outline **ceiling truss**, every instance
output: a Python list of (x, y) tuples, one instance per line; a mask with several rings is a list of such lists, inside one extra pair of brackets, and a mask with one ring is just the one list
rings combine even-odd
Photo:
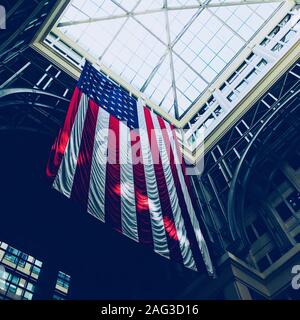
[[(212, 81), (202, 74), (202, 71), (198, 70), (194, 65), (182, 57), (182, 56), (174, 47), (182, 38), (203, 11), (205, 10), (213, 17), (223, 24), (236, 37), (241, 41), (243, 49), (249, 41), (236, 30), (224, 21), (214, 12), (214, 8), (255, 5), (271, 3), (281, 3), (284, 1), (278, 0), (269, 0), (265, 1), (259, 0), (250, 0), (215, 2), (210, 0), (198, 1), (199, 4), (191, 5), (172, 6), (168, 4), (168, 0), (164, 0), (162, 7), (140, 11), (137, 9), (142, 0), (137, 1), (135, 5), (132, 9), (127, 9), (118, 0), (110, 0), (119, 10), (120, 14), (111, 15), (77, 20), (65, 21), (61, 22), (58, 20), (53, 28), (54, 32), (64, 31), (63, 28), (67, 27), (94, 23), (111, 20), (123, 19), (106, 47), (96, 59), (97, 63), (105, 64), (102, 59), (107, 57), (120, 34), (130, 19), (135, 22), (160, 43), (165, 50), (156, 64), (153, 65), (151, 71), (144, 80), (141, 86), (137, 89), (143, 94), (149, 94), (149, 99), (152, 99), (152, 94), (148, 90), (150, 84), (168, 58), (169, 62), (170, 87), (165, 92), (159, 101), (155, 101), (156, 105), (165, 109), (170, 115), (173, 109), (175, 119), (180, 119), (186, 108), (182, 106), (179, 98), (185, 99), (183, 103), (193, 105), (197, 102), (202, 93), (198, 94), (196, 98), (187, 96), (184, 90), (178, 87), (176, 81), (178, 77), (175, 72), (175, 63), (179, 63), (189, 69), (202, 82), (202, 86), (209, 87)], [(165, 39), (154, 32), (138, 17), (162, 12), (165, 25), (166, 39)], [(175, 36), (173, 40), (171, 36), (169, 16), (171, 12), (181, 11), (184, 10), (193, 10), (189, 19), (181, 26), (181, 30)], [(173, 100), (173, 104), (170, 104), (171, 97), (170, 92), (172, 92)], [(256, 11), (249, 6), (250, 10), (254, 12)], [(124, 76), (121, 72), (120, 77)]]

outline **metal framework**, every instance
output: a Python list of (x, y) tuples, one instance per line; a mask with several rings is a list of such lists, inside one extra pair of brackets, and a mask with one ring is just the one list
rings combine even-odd
[(4, 64), (0, 66), (3, 82), (0, 86), (0, 130), (24, 130), (33, 131), (49, 135), (54, 136), (62, 123), (68, 106), (71, 92), (71, 88), (75, 86), (75, 81), (61, 73), (57, 76), (59, 70), (32, 50), (29, 48), (17, 54), (8, 64)]
[(283, 2), (280, 0), (265, 0), (267, 1), (259, 0), (250, 0), (246, 1), (231, 1), (215, 3), (209, 3), (209, 1), (202, 1), (204, 2), (199, 1), (199, 5), (191, 5), (173, 6), (169, 6), (164, 2), (163, 8), (149, 10), (139, 11), (135, 11), (133, 10), (124, 14), (115, 15), (111, 15), (106, 17), (99, 17), (87, 19), (78, 20), (58, 23), (57, 27), (63, 27), (91, 23), (110, 20), (123, 18), (137, 16), (145, 15), (163, 12), (168, 11), (176, 11), (206, 8), (231, 7), (230, 6), (246, 5), (266, 3)]
[[(288, 146), (290, 141), (299, 137), (300, 87), (300, 61), (297, 61), (264, 95), (216, 144), (206, 156), (205, 161), (205, 170), (201, 177), (194, 178), (195, 187), (197, 188), (203, 216), (206, 221), (207, 228), (211, 231), (211, 236), (214, 240), (218, 248), (223, 247), (223, 249), (230, 247), (238, 253), (245, 251), (249, 243), (245, 230), (244, 217), (245, 204), (249, 181), (254, 168), (261, 162), (274, 154), (274, 149), (279, 145)], [(284, 154), (281, 150), (279, 154)]]
[[(207, 88), (215, 82), (218, 75), (211, 81), (210, 81), (190, 63), (185, 60), (174, 48), (201, 13), (205, 10), (227, 27), (230, 32), (242, 41), (244, 50), (249, 44), (251, 39), (245, 40), (237, 31), (222, 20), (211, 10), (218, 8), (256, 4), (279, 3), (283, 3), (283, 1), (276, 0), (272, 1), (259, 1), (261, 0), (212, 2), (210, 0), (202, 1), (197, 5), (170, 6), (167, 1), (164, 1), (162, 7), (153, 9), (143, 10), (138, 11), (138, 6), (141, 1), (137, 1), (133, 9), (129, 10), (117, 1), (112, 0), (110, 1), (124, 13), (112, 15), (70, 21), (56, 22), (52, 31), (56, 36), (63, 38), (63, 42), (81, 53), (85, 57), (93, 62), (98, 64), (111, 78), (118, 82), (120, 77), (111, 70), (103, 65), (103, 57), (110, 49), (114, 44), (120, 33), (130, 18), (150, 34), (165, 48), (165, 52), (161, 56), (157, 64), (154, 66), (141, 87), (137, 88), (138, 93), (145, 101), (150, 102), (150, 107), (158, 110), (163, 107), (164, 102), (172, 91), (173, 95), (173, 105), (168, 106), (164, 111), (171, 114), (173, 109), (175, 119), (171, 119), (175, 124), (187, 114), (187, 109), (182, 113), (183, 109), (179, 101), (179, 96), (186, 99), (190, 104), (189, 108), (198, 106), (198, 102), (204, 93), (202, 92), (198, 95), (196, 99), (188, 97), (185, 92), (178, 87), (175, 74), (175, 69), (174, 57), (182, 63), (190, 70), (192, 74), (196, 75)], [(90, 54), (84, 53), (84, 50), (62, 32), (62, 28), (85, 24), (89, 24), (117, 19), (124, 19), (117, 31), (100, 56), (93, 59)], [(165, 92), (163, 97), (160, 102), (146, 101), (152, 98), (147, 96), (146, 91), (154, 77), (158, 74), (158, 70), (162, 67), (167, 57), (169, 58), (170, 84), (170, 88)], [(167, 40), (165, 41), (150, 29), (143, 21), (137, 18), (144, 15), (152, 15), (156, 13), (164, 13)], [(169, 13), (184, 10), (192, 10), (197, 10), (186, 23), (176, 36), (172, 41), (170, 30)], [(130, 91), (136, 94), (131, 85), (122, 80), (122, 86), (124, 86)], [(268, 21), (263, 24), (266, 25)]]
[[(277, 134), (285, 123), (289, 122), (289, 128), (286, 132), (289, 138), (299, 135), (299, 98), (300, 76), (300, 62), (297, 62), (260, 98), (214, 146), (206, 155), (205, 162), (205, 171), (201, 177), (195, 177), (193, 181), (198, 197), (198, 201), (201, 208), (201, 217), (209, 231), (209, 235), (215, 246), (216, 254), (222, 254), (228, 247), (241, 250), (247, 246), (247, 236), (241, 227), (243, 223), (243, 209), (246, 199), (246, 190), (252, 168), (261, 160), (266, 151), (273, 149), (273, 141), (280, 141)], [(25, 30), (28, 26), (22, 25), (17, 34), (11, 33), (15, 45), (9, 48), (11, 42), (7, 41), (0, 54), (1, 59), (0, 68), (1, 79), (0, 88), (0, 130), (27, 130), (50, 135), (54, 137), (59, 127), (63, 121), (75, 80), (63, 72), (51, 62), (27, 46), (53, 4), (45, 0), (44, 6), (33, 15), (28, 23), (32, 28)], [(169, 38), (167, 48), (172, 45)], [(36, 20), (36, 16), (40, 16), (42, 20)], [(166, 56), (173, 53), (169, 50)], [(288, 138), (282, 134), (282, 139)]]

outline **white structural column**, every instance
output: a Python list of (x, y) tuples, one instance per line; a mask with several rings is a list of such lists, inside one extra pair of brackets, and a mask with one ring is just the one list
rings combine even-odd
[(231, 109), (231, 105), (229, 101), (227, 99), (219, 89), (215, 89), (213, 93), (213, 96), (221, 107), (223, 108), (225, 112), (227, 112)]
[(268, 50), (260, 45), (256, 45), (252, 50), (253, 50), (253, 53), (257, 55), (262, 57), (263, 58), (268, 62), (272, 63), (279, 59), (278, 58), (273, 52), (272, 52)]

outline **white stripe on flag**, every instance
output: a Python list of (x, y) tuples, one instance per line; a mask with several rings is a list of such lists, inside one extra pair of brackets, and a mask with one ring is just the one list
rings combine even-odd
[[(187, 237), (187, 233), (179, 204), (176, 188), (173, 175), (170, 164), (170, 160), (167, 153), (168, 152), (164, 141), (159, 123), (156, 115), (151, 112), (151, 115), (155, 131), (156, 138), (159, 149), (163, 169), (167, 187), (172, 210), (173, 218), (177, 234), (182, 257), (184, 265), (189, 268), (196, 270), (196, 266), (190, 246), (190, 243)], [(170, 148), (170, 146), (167, 147)]]
[(183, 174), (182, 167), (180, 163), (181, 159), (179, 158), (176, 146), (170, 125), (165, 121), (166, 128), (167, 130), (174, 156), (174, 160), (176, 165), (177, 170), (181, 187), (183, 192), (184, 197), (187, 207), (191, 222), (194, 229), (195, 235), (205, 264), (207, 268), (208, 272), (213, 273), (212, 261), (211, 261), (209, 252), (205, 241), (202, 234), (198, 220), (196, 216), (188, 190), (185, 181)]
[(75, 174), (80, 147), (85, 120), (86, 115), (88, 107), (88, 99), (86, 95), (82, 94), (75, 120), (72, 128), (67, 147), (66, 148), (63, 159), (60, 166), (56, 177), (54, 181), (53, 186), (56, 190), (62, 193), (69, 198), (70, 198)]
[(92, 159), (89, 189), (88, 204), (88, 212), (97, 218), (104, 222), (105, 212), (104, 208), (105, 200), (106, 167), (107, 163), (107, 157), (108, 135), (109, 123), (110, 115), (107, 111), (100, 107), (99, 109), (95, 134), (93, 153)]
[(153, 237), (154, 251), (159, 254), (165, 257), (170, 258), (170, 254), (168, 246), (167, 237), (164, 225), (162, 214), (162, 210), (160, 202), (158, 195), (158, 191), (157, 182), (154, 173), (154, 169), (148, 136), (147, 132), (146, 123), (144, 115), (144, 107), (140, 100), (138, 100), (138, 106), (137, 106), (141, 145), (144, 165), (146, 182), (149, 207)]
[(120, 121), (120, 174), (121, 198), (121, 204), (122, 232), (130, 238), (136, 241), (138, 241), (137, 221), (135, 199), (133, 170), (130, 134), (130, 130), (129, 127)]

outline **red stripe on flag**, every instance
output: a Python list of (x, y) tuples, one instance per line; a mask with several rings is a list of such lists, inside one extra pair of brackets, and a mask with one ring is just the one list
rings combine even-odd
[(158, 116), (158, 120), (162, 133), (165, 145), (167, 150), (169, 150), (168, 155), (172, 173), (174, 180), (178, 198), (181, 209), (182, 215), (186, 229), (188, 240), (189, 238), (191, 248), (193, 255), (198, 271), (202, 270), (206, 270), (206, 269), (195, 233), (191, 222), (190, 217), (187, 206), (185, 200), (182, 188), (178, 174), (173, 151), (170, 144), (171, 143), (169, 138), (164, 120)]
[(120, 172), (120, 124), (118, 119), (111, 115), (110, 116), (109, 126), (108, 143), (108, 160), (106, 168), (106, 175), (105, 198), (105, 222), (112, 226), (112, 228), (119, 232), (122, 232), (121, 203), (121, 187), (120, 183), (121, 179)]
[(54, 180), (55, 176), (56, 176), (62, 160), (68, 143), (69, 139), (73, 126), (77, 113), (82, 94), (82, 93), (77, 86), (74, 91), (71, 99), (63, 126), (60, 130), (56, 139), (51, 149), (49, 159), (46, 168), (46, 175), (49, 179)]
[(154, 159), (154, 170), (158, 188), (158, 192), (160, 200), (161, 206), (164, 225), (166, 232), (169, 250), (170, 252), (170, 258), (182, 263), (183, 261), (180, 249), (177, 232), (174, 221), (170, 199), (162, 165), (161, 159), (157, 142), (156, 136), (152, 119), (151, 114), (149, 109), (144, 107), (144, 111), (145, 117), (149, 140), (152, 157)]
[[(148, 199), (146, 182), (144, 166), (139, 159), (142, 159), (142, 151), (141, 147), (140, 136), (136, 133), (130, 129), (131, 148), (132, 152), (133, 170), (135, 193), (136, 209), (138, 229), (139, 242), (151, 246), (153, 249), (153, 238), (151, 221), (149, 207), (149, 203)], [(138, 160), (136, 164), (133, 163)], [(136, 150), (136, 152), (133, 151)], [(138, 159), (135, 158), (138, 157)]]
[(89, 103), (85, 119), (84, 126), (81, 139), (80, 148), (72, 187), (71, 198), (83, 204), (86, 209), (88, 199), (91, 167), (93, 154), (94, 140), (99, 108), (93, 100), (89, 100), (88, 104)]
[[(196, 216), (200, 226), (201, 232), (203, 236), (204, 239), (210, 239), (209, 235), (204, 222), (202, 218), (199, 214), (196, 213), (199, 211), (195, 204), (196, 202), (196, 196), (194, 188), (193, 189), (190, 181), (190, 177), (186, 174), (186, 169), (184, 159), (176, 134), (174, 125), (170, 124), (170, 125), (175, 143), (178, 156), (181, 162), (182, 171), (184, 175), (184, 177), (186, 184), (191, 200)], [(209, 252), (212, 252), (213, 250), (210, 245), (209, 242), (206, 242), (207, 247)]]

